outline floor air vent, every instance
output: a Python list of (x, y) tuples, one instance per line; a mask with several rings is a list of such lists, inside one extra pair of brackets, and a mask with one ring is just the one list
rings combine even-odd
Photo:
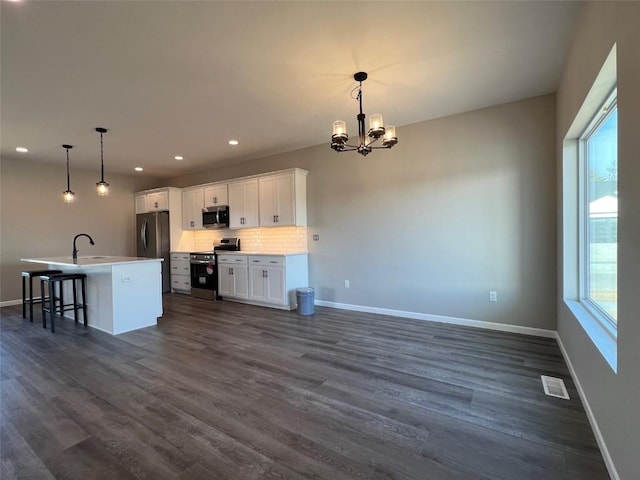
[(541, 378), (544, 389), (546, 395), (560, 398), (565, 399), (570, 399), (563, 380), (559, 378), (551, 377), (543, 375), (542, 374)]

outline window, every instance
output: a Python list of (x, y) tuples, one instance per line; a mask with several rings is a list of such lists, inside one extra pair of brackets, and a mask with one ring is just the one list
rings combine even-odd
[(602, 107), (597, 112), (579, 139), (579, 156), (578, 163), (580, 182), (578, 195), (580, 200), (579, 213), (581, 226), (579, 236), (579, 272), (580, 302), (600, 321), (604, 323), (607, 328), (615, 330), (617, 322), (617, 241), (618, 207), (617, 174), (618, 170), (617, 151), (617, 91), (615, 88)]
[(618, 112), (617, 97), (617, 73), (616, 44), (610, 51), (565, 136), (562, 145), (562, 213), (561, 217), (562, 259), (562, 299), (569, 312), (581, 326), (613, 371), (617, 373), (618, 314), (617, 309), (618, 174), (617, 129)]

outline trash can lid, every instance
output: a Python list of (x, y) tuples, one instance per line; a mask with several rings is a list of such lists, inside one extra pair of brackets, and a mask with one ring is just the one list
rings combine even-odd
[(304, 288), (300, 288), (296, 289), (296, 292), (299, 293), (313, 293), (314, 291), (314, 289), (310, 287), (306, 287)]

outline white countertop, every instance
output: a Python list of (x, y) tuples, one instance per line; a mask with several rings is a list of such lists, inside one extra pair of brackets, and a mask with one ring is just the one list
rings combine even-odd
[(262, 252), (240, 251), (217, 251), (216, 254), (221, 255), (246, 255), (250, 256), (254, 255), (269, 256), (282, 256), (305, 255), (309, 254), (306, 252), (292, 252), (286, 253), (278, 252), (280, 253), (266, 252)]
[(163, 261), (163, 258), (130, 257), (120, 256), (104, 256), (97, 255), (93, 256), (78, 256), (76, 263), (71, 256), (63, 257), (24, 258), (19, 259), (25, 262), (72, 267), (96, 267), (130, 263), (139, 263)]

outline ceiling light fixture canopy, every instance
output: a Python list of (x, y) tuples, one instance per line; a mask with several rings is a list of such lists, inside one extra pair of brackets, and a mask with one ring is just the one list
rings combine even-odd
[(107, 132), (107, 129), (100, 127), (96, 127), (95, 130), (100, 133), (100, 140), (101, 162), (101, 181), (96, 183), (96, 187), (98, 196), (109, 196), (109, 183), (105, 182), (104, 177), (104, 171), (103, 148), (103, 134)]
[[(338, 152), (351, 151), (356, 151), (364, 156), (368, 155), (373, 149), (390, 148), (398, 143), (394, 126), (390, 126), (384, 127), (382, 116), (381, 114), (372, 114), (369, 121), (369, 129), (365, 136), (365, 117), (362, 106), (362, 83), (366, 80), (368, 76), (366, 72), (358, 72), (354, 75), (354, 79), (360, 84), (351, 92), (358, 92), (355, 98), (359, 103), (359, 113), (357, 116), (358, 127), (359, 133), (358, 138), (359, 142), (358, 145), (350, 145), (347, 143), (349, 138), (346, 129), (346, 121), (338, 120), (333, 123), (333, 132), (331, 144), (331, 148)], [(381, 137), (383, 138), (381, 146), (372, 146)], [(370, 140), (365, 137), (368, 136)]]
[(72, 203), (75, 197), (75, 193), (70, 190), (70, 181), (69, 158), (69, 150), (74, 146), (66, 144), (61, 145), (66, 151), (66, 158), (67, 180), (67, 190), (63, 192), (63, 201), (66, 203)]

